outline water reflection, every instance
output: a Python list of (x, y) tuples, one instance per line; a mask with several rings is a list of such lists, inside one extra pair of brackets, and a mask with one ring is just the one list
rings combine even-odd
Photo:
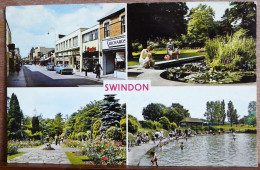
[[(166, 145), (161, 148), (157, 148), (156, 151), (159, 159), (158, 162), (159, 166), (247, 166), (245, 167), (257, 166), (257, 145), (256, 134), (236, 134), (236, 139), (234, 140), (231, 134), (223, 134), (225, 135), (205, 136), (199, 136), (190, 138), (187, 142), (185, 140), (181, 140), (178, 142), (175, 141)], [(139, 165), (142, 166), (149, 166), (151, 158), (147, 155), (141, 159)], [(180, 142), (184, 142), (184, 150), (180, 150)]]

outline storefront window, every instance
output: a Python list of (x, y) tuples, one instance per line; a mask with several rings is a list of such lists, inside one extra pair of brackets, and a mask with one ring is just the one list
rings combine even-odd
[(122, 34), (125, 33), (125, 15), (121, 17), (121, 26)]
[(109, 30), (110, 32), (109, 27), (109, 22), (108, 22), (104, 24), (104, 35), (105, 39), (107, 36), (108, 38), (110, 34)]
[(73, 47), (77, 46), (78, 44), (78, 37), (77, 36), (73, 38)]

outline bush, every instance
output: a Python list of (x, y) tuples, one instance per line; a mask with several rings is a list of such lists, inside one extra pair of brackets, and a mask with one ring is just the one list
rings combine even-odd
[(174, 130), (178, 127), (176, 123), (175, 122), (171, 122), (173, 123), (170, 123), (170, 126), (171, 130)]
[(98, 135), (100, 135), (101, 121), (99, 118), (93, 125), (93, 136), (94, 140)]
[(160, 118), (159, 119), (159, 123), (161, 124), (163, 129), (168, 130), (169, 130), (170, 126), (170, 122), (168, 118), (164, 116)]
[(135, 134), (138, 130), (139, 128), (139, 122), (134, 116), (130, 115), (128, 115), (128, 132)]
[(217, 132), (217, 129), (212, 126), (209, 126), (209, 130), (212, 130), (212, 132)]
[(229, 131), (235, 132), (236, 130), (234, 128), (230, 128)]
[(121, 140), (122, 136), (121, 131), (120, 133), (120, 128), (119, 128), (112, 126), (106, 131), (106, 136), (111, 139), (114, 140)]
[(247, 129), (243, 132), (245, 133), (249, 133), (256, 134), (257, 132), (257, 130), (255, 129)]
[(91, 139), (91, 131), (89, 129), (86, 133), (86, 135), (87, 139)]
[(126, 144), (126, 119), (121, 119), (120, 124), (121, 131), (123, 144)]
[(204, 126), (203, 129), (205, 131), (209, 131), (209, 127), (208, 126)]
[(18, 146), (15, 144), (8, 143), (7, 154), (10, 155), (17, 154), (18, 152)]
[(75, 135), (76, 139), (80, 141), (85, 140), (86, 136), (87, 136), (86, 133), (82, 132), (80, 132)]
[(65, 144), (67, 147), (72, 148), (80, 148), (84, 147), (84, 142), (78, 141), (76, 140), (64, 139), (63, 144)]

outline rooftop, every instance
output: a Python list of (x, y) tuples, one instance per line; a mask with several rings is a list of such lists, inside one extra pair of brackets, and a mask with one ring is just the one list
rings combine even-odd
[(180, 121), (183, 122), (191, 122), (202, 123), (204, 122), (197, 118), (193, 118), (187, 117), (182, 120)]
[(107, 19), (117, 15), (122, 12), (125, 11), (125, 7), (117, 7), (119, 8), (115, 8), (111, 10), (104, 16), (97, 21), (100, 21), (98, 22), (103, 21)]

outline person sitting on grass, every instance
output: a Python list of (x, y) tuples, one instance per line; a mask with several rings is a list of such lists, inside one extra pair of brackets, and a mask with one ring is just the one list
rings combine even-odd
[(156, 166), (158, 166), (158, 161), (157, 163), (158, 159), (157, 156), (155, 152), (151, 152), (152, 158), (151, 162), (153, 166), (155, 162)]

